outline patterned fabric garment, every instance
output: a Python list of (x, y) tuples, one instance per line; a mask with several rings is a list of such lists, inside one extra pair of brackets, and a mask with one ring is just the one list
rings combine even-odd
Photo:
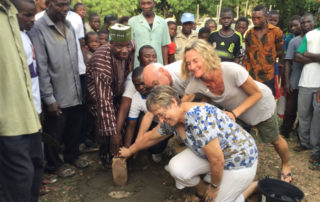
[[(258, 157), (258, 151), (256, 147), (254, 139), (243, 129), (236, 123), (229, 118), (226, 114), (216, 107), (208, 104), (205, 105), (193, 107), (186, 112), (185, 119), (185, 125), (186, 139), (183, 140), (186, 146), (189, 148), (199, 156), (203, 158), (207, 158), (202, 148), (206, 146), (212, 139), (218, 138), (219, 140), (220, 146), (223, 152), (225, 161), (224, 168), (226, 170), (245, 168), (251, 167), (256, 161)], [(164, 122), (159, 129), (159, 134), (164, 135), (173, 134), (178, 136), (176, 130)]]
[(282, 38), (283, 33), (278, 27), (268, 24), (268, 29), (267, 34), (263, 35), (261, 39), (258, 39), (254, 28), (251, 28), (246, 35), (245, 40), (245, 47), (246, 47), (244, 60), (243, 61), (243, 65), (249, 72), (252, 77), (256, 80), (262, 82), (271, 81), (274, 77), (274, 65), (276, 61), (277, 52), (283, 52), (283, 36)]
[(88, 98), (87, 102), (89, 110), (95, 118), (99, 135), (102, 136), (117, 135), (116, 126), (116, 115), (119, 105), (124, 86), (124, 82), (127, 75), (126, 74), (132, 57), (129, 55), (128, 59), (124, 61), (120, 61), (113, 57), (111, 53), (111, 48), (110, 43), (100, 47), (94, 54), (89, 62), (87, 71), (86, 75), (87, 83), (87, 92)]

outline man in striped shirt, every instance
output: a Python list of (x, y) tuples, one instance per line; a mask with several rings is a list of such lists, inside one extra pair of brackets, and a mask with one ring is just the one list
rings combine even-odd
[(117, 154), (119, 148), (122, 144), (121, 134), (117, 133), (116, 126), (116, 116), (120, 101), (123, 92), (125, 79), (129, 71), (129, 67), (132, 63), (133, 45), (131, 41), (131, 28), (120, 24), (116, 24), (110, 28), (110, 35), (111, 39), (110, 42), (100, 47), (94, 54), (89, 62), (86, 76), (87, 80), (88, 100), (88, 104), (89, 110), (94, 117), (98, 133), (98, 141), (100, 144), (100, 157), (104, 165), (110, 163), (111, 156)]

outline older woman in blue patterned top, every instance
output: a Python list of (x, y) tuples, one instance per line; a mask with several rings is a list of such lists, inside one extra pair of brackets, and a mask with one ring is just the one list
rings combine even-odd
[[(249, 134), (217, 107), (203, 103), (194, 103), (189, 102), (181, 103), (179, 96), (170, 86), (159, 86), (154, 88), (149, 95), (147, 99), (147, 109), (159, 118), (160, 125), (147, 133), (136, 141), (130, 148), (121, 148), (120, 153), (122, 157), (128, 157), (140, 150), (148, 147), (172, 135), (176, 135), (184, 142), (187, 147), (184, 151), (172, 158), (169, 163), (167, 169), (175, 180), (177, 189), (182, 189), (185, 187), (195, 187), (198, 194), (204, 196), (207, 201), (221, 201), (225, 202), (244, 201), (244, 197), (242, 194), (249, 186), (255, 176), (257, 165), (258, 152), (253, 138)], [(205, 184), (200, 177), (201, 174), (207, 174), (209, 185)]]

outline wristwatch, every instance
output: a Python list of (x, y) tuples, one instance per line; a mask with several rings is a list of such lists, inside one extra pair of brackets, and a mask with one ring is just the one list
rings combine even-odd
[(215, 189), (218, 188), (218, 185), (211, 183), (210, 182), (210, 186)]

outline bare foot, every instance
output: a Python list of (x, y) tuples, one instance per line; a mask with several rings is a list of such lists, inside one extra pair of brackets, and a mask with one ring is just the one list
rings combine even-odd
[(292, 181), (292, 176), (291, 169), (289, 165), (282, 165), (282, 169), (280, 174), (281, 180), (286, 182), (291, 183)]
[(243, 193), (244, 198), (246, 199), (252, 195), (254, 193), (258, 191), (258, 181), (253, 181), (255, 182), (252, 182), (249, 186)]

